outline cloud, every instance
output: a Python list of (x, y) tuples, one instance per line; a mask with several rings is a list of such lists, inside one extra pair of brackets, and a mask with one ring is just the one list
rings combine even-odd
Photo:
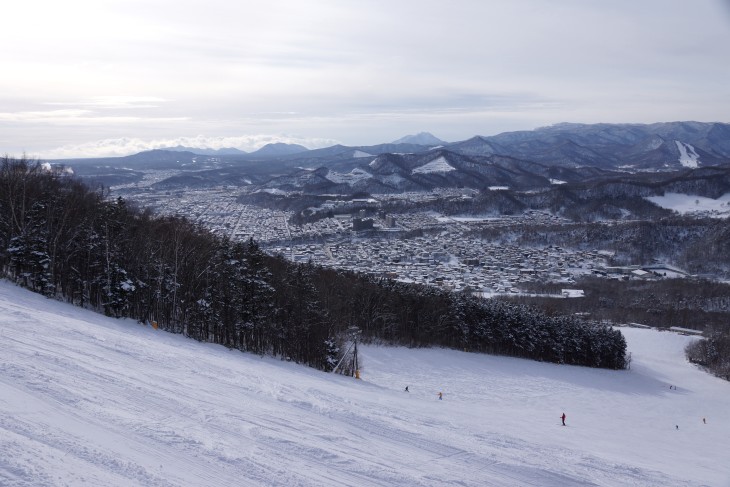
[(35, 123), (52, 124), (72, 124), (123, 123), (128, 124), (144, 122), (149, 123), (177, 122), (187, 120), (187, 117), (154, 117), (132, 116), (98, 115), (95, 111), (84, 109), (72, 108), (74, 109), (65, 109), (41, 111), (0, 112), (0, 122), (26, 123), (31, 124)]
[(62, 109), (58, 110), (36, 111), (1, 112), (0, 113), (0, 122), (42, 122), (59, 121), (82, 118), (91, 113), (89, 110), (75, 109)]
[(51, 110), (32, 110), (0, 112), (0, 122), (58, 124), (93, 124), (154, 122), (162, 122), (185, 121), (189, 117), (161, 116), (152, 117), (138, 114), (130, 114), (127, 110), (134, 110), (156, 108), (168, 100), (159, 97), (143, 96), (96, 96), (85, 100), (68, 102), (43, 102), (38, 105), (65, 107)]
[(99, 96), (90, 98), (90, 99), (78, 102), (46, 102), (45, 105), (60, 106), (71, 106), (92, 107), (100, 109), (126, 109), (149, 108), (159, 108), (161, 104), (169, 101), (163, 98), (148, 96), (127, 96), (121, 95), (119, 96)]
[(148, 140), (137, 138), (123, 138), (105, 139), (79, 144), (65, 145), (45, 152), (43, 157), (51, 159), (107, 157), (124, 156), (148, 150), (161, 149), (180, 146), (204, 149), (234, 148), (248, 152), (256, 150), (269, 143), (279, 142), (302, 145), (310, 149), (325, 147), (337, 144), (337, 140), (278, 134), (254, 134), (250, 135), (230, 136), (204, 136), (165, 138)]
[[(155, 140), (175, 141), (181, 134), (295, 134), (340, 139), (351, 145), (380, 142), (427, 129), (451, 140), (566, 121), (593, 122), (652, 122), (666, 120), (725, 120), (730, 112), (730, 63), (724, 62), (730, 39), (728, 0), (709, 2), (662, 0), (600, 2), (521, 0), (510, 2), (467, 0), (447, 4), (436, 0), (416, 0), (355, 2), (276, 0), (265, 2), (208, 1), (204, 9), (196, 2), (161, 0), (99, 2), (74, 0), (62, 3), (40, 0), (29, 2), (10, 2), (3, 11), (5, 23), (0, 32), (0, 44), (14, 47), (3, 54), (3, 74), (0, 85), (0, 151), (68, 152), (76, 148), (103, 151), (93, 140), (144, 140), (136, 145), (145, 149)], [(254, 149), (249, 141), (232, 142), (225, 145)], [(124, 144), (111, 144), (108, 149), (128, 154)], [(34, 28), (28, 29), (26, 19), (35, 19)]]

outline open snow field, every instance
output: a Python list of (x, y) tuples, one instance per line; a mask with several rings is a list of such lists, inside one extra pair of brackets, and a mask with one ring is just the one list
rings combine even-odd
[[(633, 358), (631, 371), (607, 371), (445, 350), (363, 347), (363, 380), (335, 376), (275, 359), (254, 356), (151, 329), (128, 320), (116, 320), (50, 300), (0, 281), (0, 484), (4, 486), (377, 486), (584, 486), (730, 486), (730, 384), (700, 371), (685, 361), (682, 348), (694, 338), (654, 330), (624, 329)], [(562, 412), (567, 414), (567, 427), (559, 425)]]
[(730, 217), (730, 192), (716, 199), (693, 195), (689, 195), (678, 193), (667, 193), (662, 196), (654, 196), (646, 197), (646, 199), (659, 206), (666, 209), (672, 210), (682, 215), (702, 213), (717, 218), (726, 218)]

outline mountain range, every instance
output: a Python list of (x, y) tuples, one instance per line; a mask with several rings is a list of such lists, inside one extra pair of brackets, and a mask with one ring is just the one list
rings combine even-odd
[(584, 124), (564, 123), (528, 131), (508, 132), (492, 136), (478, 136), (449, 144), (426, 132), (407, 136), (390, 143), (368, 146), (334, 146), (311, 150), (299, 145), (278, 143), (267, 145), (252, 153), (244, 153), (235, 149), (203, 150), (181, 147), (143, 152), (128, 157), (55, 161), (72, 167), (77, 175), (111, 185), (142, 180), (142, 169), (178, 170), (155, 185), (160, 188), (178, 188), (220, 185), (249, 186), (249, 190), (274, 188), (316, 194), (366, 192), (374, 193), (428, 190), (438, 187), (465, 187), (480, 189), (498, 186), (519, 190), (533, 190), (558, 184), (652, 173), (656, 174), (730, 165), (730, 123), (670, 122), (651, 124)]

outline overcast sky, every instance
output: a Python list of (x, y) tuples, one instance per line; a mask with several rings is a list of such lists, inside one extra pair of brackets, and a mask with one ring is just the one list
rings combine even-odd
[(451, 0), (276, 0), (258, 1), (238, 0), (25, 0), (4, 3), (0, 31), (0, 153), (46, 158), (128, 154), (155, 147), (182, 145), (254, 149), (274, 140), (299, 143), (312, 148), (334, 144), (365, 145), (391, 141), (423, 130), (449, 141), (565, 122), (650, 122), (684, 120), (730, 122), (730, 0)]

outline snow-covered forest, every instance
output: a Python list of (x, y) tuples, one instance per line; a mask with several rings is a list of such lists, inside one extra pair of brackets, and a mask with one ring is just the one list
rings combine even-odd
[(626, 343), (620, 331), (562, 316), (549, 316), (528, 307), (484, 300), (467, 295), (318, 268), (310, 264), (296, 264), (264, 254), (253, 240), (243, 243), (220, 238), (180, 217), (158, 217), (129, 205), (122, 199), (107, 201), (101, 191), (93, 191), (71, 177), (28, 160), (4, 158), (0, 168), (0, 262), (4, 275), (31, 290), (116, 317), (127, 317), (199, 340), (264, 355), (272, 355), (328, 371), (340, 358), (347, 329), (358, 328), (364, 341), (379, 340), (411, 346), (441, 345), (461, 349), (530, 358), (545, 361), (619, 369), (626, 367)]

